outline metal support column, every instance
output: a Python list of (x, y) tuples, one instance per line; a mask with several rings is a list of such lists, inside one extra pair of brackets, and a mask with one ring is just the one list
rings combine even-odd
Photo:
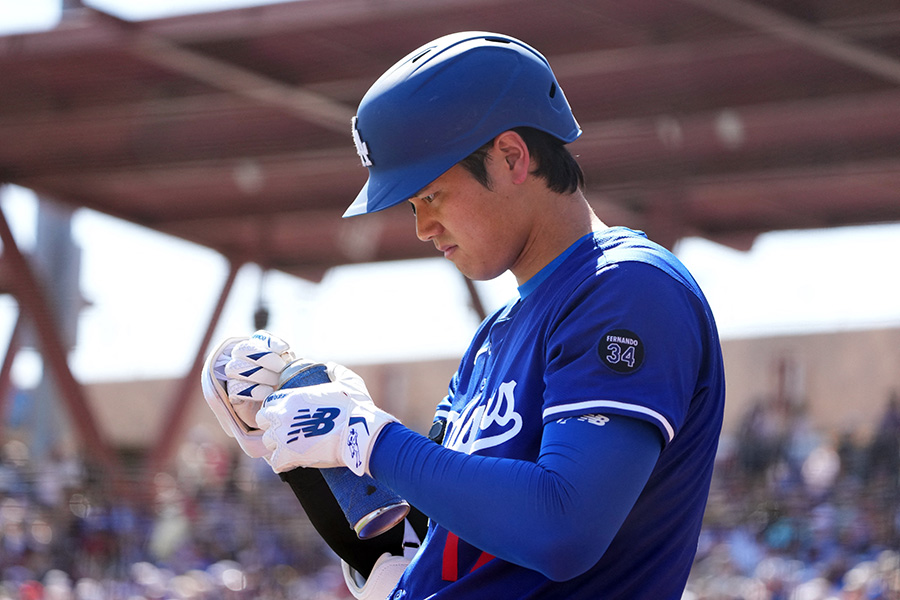
[(105, 442), (97, 425), (84, 395), (82, 387), (69, 369), (66, 352), (57, 327), (56, 318), (44, 293), (28, 262), (17, 246), (4, 213), (0, 209), (0, 238), (3, 244), (3, 255), (11, 270), (10, 283), (13, 294), (18, 302), (21, 313), (29, 317), (35, 328), (38, 348), (45, 362), (54, 376), (60, 393), (84, 447), (110, 477), (113, 483), (122, 482), (121, 465), (116, 456)]
[(10, 395), (12, 390), (12, 367), (17, 354), (21, 347), (22, 327), (23, 319), (20, 311), (13, 329), (0, 371), (0, 431), (7, 422), (9, 407), (11, 403)]
[(240, 267), (237, 263), (231, 262), (229, 273), (198, 350), (192, 366), (183, 379), (174, 398), (172, 399), (167, 413), (168, 417), (157, 441), (151, 450), (147, 460), (148, 476), (152, 478), (155, 474), (165, 469), (168, 462), (174, 454), (175, 449), (183, 431), (191, 397), (200, 388), (200, 372), (215, 329), (218, 323)]

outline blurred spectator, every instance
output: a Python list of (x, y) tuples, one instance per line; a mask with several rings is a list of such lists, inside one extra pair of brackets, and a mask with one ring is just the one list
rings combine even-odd
[(874, 436), (869, 449), (869, 461), (868, 476), (886, 483), (895, 491), (900, 480), (900, 398), (895, 390), (889, 398), (885, 412)]
[[(115, 496), (74, 457), (59, 453), (38, 464), (30, 462), (25, 444), (10, 440), (0, 454), (0, 600), (349, 600), (336, 560), (311, 527), (288, 487), (264, 465), (192, 433), (179, 453), (174, 472), (157, 475), (148, 505), (133, 505)], [(893, 395), (876, 434), (868, 444), (846, 431), (834, 441), (813, 429), (802, 410), (762, 402), (753, 407), (736, 437), (723, 436), (703, 532), (684, 600), (900, 600), (900, 503), (897, 488), (884, 485), (898, 477), (896, 456), (900, 424), (897, 395)]]

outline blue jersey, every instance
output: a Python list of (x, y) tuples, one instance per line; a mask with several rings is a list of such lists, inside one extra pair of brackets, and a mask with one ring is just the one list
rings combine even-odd
[(612, 228), (585, 236), (520, 288), (520, 297), (484, 320), (449, 386), (449, 394), (438, 407), (436, 418), (447, 423), (442, 445), (464, 453), (535, 461), (540, 450), (543, 426), (556, 420), (594, 415), (624, 415), (649, 422), (660, 431), (663, 449), (645, 488), (603, 557), (590, 570), (568, 581), (552, 581), (540, 573), (494, 557), (469, 544), (433, 521), (425, 541), (391, 597), (396, 600), (533, 598), (586, 599), (646, 598), (679, 600), (693, 561), (708, 493), (724, 408), (724, 375), (719, 341), (713, 317), (703, 294), (683, 265), (670, 253), (639, 233), (623, 228)]

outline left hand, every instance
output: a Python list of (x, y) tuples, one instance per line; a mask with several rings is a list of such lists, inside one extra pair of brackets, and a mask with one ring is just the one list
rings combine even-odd
[[(224, 371), (226, 363), (231, 360), (231, 353), (237, 344), (243, 342), (246, 338), (230, 338), (225, 340), (208, 355), (201, 373), (201, 386), (204, 398), (227, 435), (236, 439), (244, 452), (249, 456), (254, 458), (266, 456), (269, 452), (262, 442), (262, 433), (255, 425), (255, 410), (252, 415), (239, 412), (227, 390), (228, 378)], [(248, 402), (245, 406), (250, 406)]]
[(283, 389), (268, 396), (256, 416), (257, 425), (264, 431), (262, 442), (271, 453), (266, 459), (277, 474), (299, 467), (330, 468), (335, 467), (347, 467), (357, 475), (368, 474), (368, 463), (375, 440), (383, 427), (389, 422), (397, 422), (396, 418), (377, 407), (372, 401), (362, 379), (353, 371), (334, 363), (327, 363), (331, 382), (299, 388)]
[(223, 366), (228, 396), (238, 416), (252, 428), (256, 428), (255, 416), (265, 398), (272, 393), (281, 373), (294, 358), (288, 344), (280, 338), (264, 330), (258, 330), (252, 337), (239, 341), (229, 349), (227, 362)]

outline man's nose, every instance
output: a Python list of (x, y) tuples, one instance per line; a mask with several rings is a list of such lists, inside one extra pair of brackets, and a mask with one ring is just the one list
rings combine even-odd
[(427, 206), (416, 207), (415, 220), (416, 218), (416, 233), (418, 238), (422, 241), (429, 241), (433, 239), (440, 230), (440, 225), (428, 209)]

